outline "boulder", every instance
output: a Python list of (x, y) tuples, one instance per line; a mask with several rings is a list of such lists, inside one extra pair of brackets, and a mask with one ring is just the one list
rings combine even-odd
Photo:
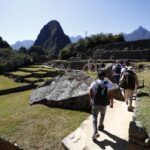
[(59, 76), (54, 79), (50, 84), (39, 88), (35, 90), (34, 90), (30, 97), (30, 104), (41, 103), (43, 103), (49, 106), (60, 107), (74, 109), (89, 109), (90, 107), (88, 99), (88, 89), (90, 85), (94, 79), (90, 77), (85, 75), (84, 73), (76, 71), (72, 71), (74, 72), (68, 72), (62, 76)]
[[(33, 104), (40, 103), (45, 104), (52, 107), (60, 107), (65, 108), (72, 109), (89, 110), (90, 108), (88, 95), (89, 91), (88, 90), (91, 84), (94, 80), (94, 79), (86, 75), (81, 71), (69, 71), (64, 74), (65, 75), (59, 76), (58, 76), (54, 79), (48, 83), (41, 87), (33, 91), (30, 97), (30, 102), (31, 106)], [(123, 96), (122, 96), (120, 91), (117, 85), (115, 84), (113, 84), (113, 88), (112, 93), (113, 97), (119, 99), (119, 100), (123, 100)]]

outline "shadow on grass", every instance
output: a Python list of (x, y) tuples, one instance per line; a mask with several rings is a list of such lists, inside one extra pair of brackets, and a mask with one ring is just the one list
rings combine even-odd
[(138, 97), (149, 96), (148, 93), (144, 92), (142, 92), (137, 95)]
[(99, 141), (95, 139), (94, 138), (93, 142), (98, 145), (101, 149), (105, 150), (106, 148), (106, 146), (110, 146), (112, 149), (117, 150), (126, 150), (127, 148), (128, 142), (126, 140), (119, 138), (121, 137), (117, 137), (117, 136), (112, 134), (105, 130), (101, 131), (112, 139), (114, 140), (114, 142), (110, 141), (111, 140), (106, 139), (102, 141)]

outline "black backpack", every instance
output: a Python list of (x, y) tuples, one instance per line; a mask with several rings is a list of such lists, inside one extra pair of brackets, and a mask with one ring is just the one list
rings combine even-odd
[(115, 73), (120, 74), (121, 72), (121, 65), (120, 64), (116, 64), (114, 68)]
[(135, 89), (135, 74), (131, 71), (126, 71), (124, 74), (124, 76), (121, 82), (120, 83), (120, 87), (124, 88), (125, 89)]
[(94, 105), (99, 106), (100, 105), (101, 106), (105, 106), (109, 105), (108, 90), (106, 86), (105, 85), (101, 85), (101, 84), (97, 82), (97, 88), (94, 98)]

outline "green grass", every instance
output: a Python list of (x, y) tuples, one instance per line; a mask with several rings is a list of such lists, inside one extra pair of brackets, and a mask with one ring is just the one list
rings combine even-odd
[(2, 90), (12, 88), (19, 87), (25, 85), (27, 84), (25, 83), (17, 83), (7, 77), (6, 77), (2, 75), (0, 75), (0, 90)]
[[(0, 96), (0, 136), (6, 139), (8, 139), (14, 142), (17, 142), (19, 146), (20, 146), (24, 149), (47, 149), (56, 150), (61, 149), (61, 140), (79, 126), (82, 122), (89, 114), (84, 112), (68, 110), (62, 109), (52, 108), (42, 105), (34, 105), (30, 106), (29, 103), (29, 95), (31, 94), (31, 90), (23, 92), (22, 92)], [(6, 78), (5, 78), (3, 82), (8, 82)]]
[[(139, 103), (139, 111), (137, 113), (137, 118), (140, 122), (141, 121), (142, 124), (150, 134), (150, 97), (146, 96), (142, 96), (141, 98), (140, 96), (141, 100)], [(145, 85), (147, 88), (144, 88), (142, 89), (142, 93), (146, 93), (148, 92), (147, 89), (148, 88), (150, 90), (150, 78), (149, 80), (150, 74), (150, 70), (145, 70), (145, 71), (138, 73), (138, 76), (140, 80), (144, 80), (145, 81)]]
[(29, 81), (38, 81), (39, 79), (40, 78), (31, 77), (29, 78), (23, 78)]
[(50, 68), (44, 68), (40, 66), (32, 67), (34, 66), (29, 66), (25, 68), (20, 68), (18, 69), (23, 69), (23, 70), (35, 72), (40, 71), (46, 71), (47, 72), (59, 70), (60, 69)]
[(10, 73), (13, 75), (22, 76), (28, 75), (31, 75), (31, 73), (20, 71), (15, 71)]
[(42, 75), (48, 73), (43, 71), (34, 72), (37, 74), (41, 74)]
[(150, 64), (150, 62), (136, 62), (138, 63), (134, 63), (137, 64)]
[(94, 78), (97, 78), (97, 73), (95, 72), (85, 72), (85, 74)]

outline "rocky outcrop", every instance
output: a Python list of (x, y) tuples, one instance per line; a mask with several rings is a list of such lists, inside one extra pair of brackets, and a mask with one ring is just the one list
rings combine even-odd
[[(73, 109), (78, 109), (82, 110), (89, 109), (90, 107), (88, 100), (88, 93), (89, 93), (88, 89), (90, 86), (90, 85), (94, 79), (88, 76), (87, 76), (82, 72), (76, 71), (72, 71), (74, 72), (66, 72), (63, 76), (59, 76), (54, 79), (47, 84), (42, 87), (38, 88), (39, 89), (34, 90), (30, 97), (30, 102), (31, 106), (33, 104), (40, 103), (45, 104), (52, 107), (59, 107)], [(119, 93), (120, 89), (119, 91), (117, 84), (113, 84), (113, 91), (112, 89), (113, 97), (115, 98), (119, 98), (117, 99), (122, 100), (121, 93)]]
[(85, 75), (84, 73), (75, 71), (73, 72), (68, 72), (64, 75), (60, 77), (61, 76), (56, 77), (49, 85), (41, 87), (35, 90), (30, 97), (30, 104), (41, 103), (43, 103), (50, 106), (67, 108), (74, 109), (89, 109), (88, 94), (88, 89), (90, 85), (93, 80), (92, 78)]
[(34, 44), (34, 46), (40, 46), (44, 49), (45, 49), (53, 55), (57, 55), (59, 54), (59, 50), (63, 49), (66, 45), (70, 43), (70, 39), (64, 34), (63, 30), (58, 21), (54, 20), (52, 20), (41, 29), (40, 33), (37, 38)]

